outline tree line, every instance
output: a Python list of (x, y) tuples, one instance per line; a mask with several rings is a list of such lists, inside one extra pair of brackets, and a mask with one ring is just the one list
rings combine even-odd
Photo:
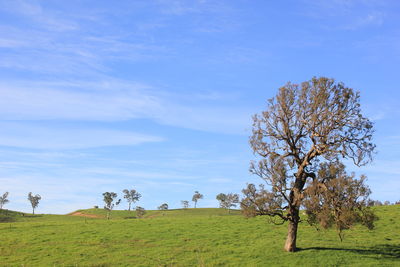
[[(216, 197), (219, 203), (219, 208), (227, 209), (229, 213), (232, 208), (236, 208), (238, 204), (245, 205), (248, 200), (244, 196), (241, 201), (239, 194), (233, 193), (223, 194), (225, 193), (219, 193)], [(104, 209), (110, 212), (114, 207), (119, 205), (122, 199), (119, 199), (114, 203), (117, 197), (117, 194), (113, 192), (105, 192), (103, 195), (103, 200), (105, 204)], [(124, 197), (128, 203), (128, 211), (131, 211), (131, 205), (136, 202), (141, 198), (141, 194), (134, 189), (129, 190), (127, 189), (122, 190)], [(32, 214), (35, 214), (35, 210), (38, 206), (42, 196), (38, 194), (34, 195), (30, 191), (27, 198), (32, 208)], [(389, 201), (369, 200), (368, 206), (377, 206), (400, 205), (400, 200), (392, 203)], [(9, 191), (0, 196), (0, 210), (2, 210), (4, 206), (10, 202), (9, 197)], [(196, 209), (197, 201), (205, 197), (196, 190), (191, 200), (194, 202), (194, 206)], [(136, 206), (135, 209), (138, 217), (143, 217), (145, 211), (144, 207)], [(188, 209), (191, 203), (187, 200), (182, 200), (181, 205), (183, 209)], [(168, 210), (169, 206), (166, 202), (157, 207), (158, 210)], [(256, 190), (254, 184), (249, 184), (247, 188), (242, 191), (246, 197), (248, 193), (248, 188), (255, 188), (252, 190)], [(246, 216), (248, 210), (244, 209), (243, 212)], [(98, 206), (94, 207), (98, 209)], [(107, 217), (109, 218), (109, 213)]]
[[(227, 193), (229, 194), (219, 193), (216, 197), (220, 204), (220, 208), (228, 209), (228, 213), (232, 207), (236, 207), (239, 202), (239, 194)], [(104, 209), (107, 210), (107, 219), (109, 219), (111, 212), (115, 206), (117, 206), (121, 203), (121, 199), (118, 199), (118, 194), (114, 192), (106, 192), (101, 195), (103, 195)], [(132, 210), (131, 209), (131, 205), (140, 200), (141, 194), (137, 190), (133, 189), (123, 189), (123, 198), (125, 198), (128, 203), (128, 211)], [(194, 202), (194, 208), (196, 208), (198, 201), (204, 198), (204, 195), (199, 192), (200, 191), (195, 191), (192, 197), (192, 201)], [(146, 211), (144, 208), (136, 205), (135, 211), (138, 218), (142, 218)], [(162, 203), (161, 205), (156, 208), (159, 210), (168, 210), (170, 206), (166, 203)], [(188, 200), (182, 200), (181, 203), (183, 209), (188, 209), (190, 205)], [(99, 207), (95, 206), (97, 208)]]

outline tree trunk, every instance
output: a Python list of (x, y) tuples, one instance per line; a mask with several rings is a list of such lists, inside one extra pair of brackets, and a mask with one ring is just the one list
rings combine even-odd
[(289, 221), (288, 227), (288, 231), (287, 238), (285, 243), (284, 250), (288, 252), (294, 252), (297, 250), (296, 243), (297, 237), (297, 233), (299, 218), (299, 210), (298, 208), (294, 208), (291, 212), (292, 216), (293, 219)]
[(34, 207), (33, 209), (33, 216), (34, 214)]
[(129, 207), (128, 211), (132, 210), (131, 209), (131, 203), (129, 201)]
[(298, 226), (298, 222), (295, 222), (289, 221), (287, 238), (284, 247), (285, 251), (290, 252), (295, 252), (297, 248), (296, 246), (297, 230)]
[(195, 205), (194, 208), (196, 208), (197, 201), (195, 201)]

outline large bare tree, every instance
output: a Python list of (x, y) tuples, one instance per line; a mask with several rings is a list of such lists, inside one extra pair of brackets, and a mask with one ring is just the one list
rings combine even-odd
[(367, 164), (372, 160), (375, 146), (372, 142), (373, 126), (372, 122), (362, 114), (359, 93), (341, 83), (325, 77), (315, 78), (300, 84), (288, 83), (279, 89), (278, 94), (267, 102), (267, 109), (260, 114), (256, 114), (253, 118), (253, 128), (250, 143), (253, 150), (260, 159), (251, 163), (250, 171), (265, 180), (268, 186), (268, 190), (263, 187), (258, 192), (254, 185), (250, 185), (244, 190), (245, 198), (240, 204), (246, 213), (256, 215), (268, 215), (288, 222), (288, 232), (284, 250), (292, 252), (296, 250), (296, 243), (298, 224), (300, 220), (299, 211), (306, 197), (305, 192), (309, 181), (318, 180), (320, 184), (326, 182), (318, 177), (318, 171), (322, 163), (334, 163), (344, 159), (351, 160), (355, 165), (360, 166)]

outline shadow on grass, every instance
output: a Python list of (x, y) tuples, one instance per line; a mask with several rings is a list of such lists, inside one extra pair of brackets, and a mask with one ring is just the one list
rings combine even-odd
[(131, 217), (124, 217), (124, 219), (137, 219), (137, 217), (133, 216), (129, 216)]
[(11, 217), (1, 216), (0, 219), (0, 223), (4, 223), (13, 222), (15, 221), (15, 218)]
[(377, 257), (382, 257), (394, 259), (400, 259), (400, 244), (394, 245), (390, 245), (386, 244), (388, 245), (381, 245), (375, 246), (368, 248), (363, 249), (341, 248), (316, 247), (302, 248), (298, 248), (298, 251), (317, 250), (339, 251), (346, 251), (360, 254), (365, 255), (369, 255)]

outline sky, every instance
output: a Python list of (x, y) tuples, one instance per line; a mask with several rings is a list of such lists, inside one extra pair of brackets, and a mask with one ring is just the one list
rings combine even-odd
[[(367, 175), (373, 199), (395, 201), (400, 200), (400, 94), (398, 78), (400, 69), (400, 2), (396, 0), (308, 0), (290, 1), (238, 0), (215, 1), (201, 0), (72, 1), (0, 0), (0, 194), (10, 191), (8, 209), (30, 212), (31, 208), (27, 198), (28, 191), (43, 196), (36, 212), (62, 214), (97, 205), (102, 207), (102, 192), (115, 191), (121, 198), (123, 189), (137, 189), (143, 196), (137, 204), (151, 210), (165, 202), (172, 208), (181, 208), (180, 200), (190, 200), (196, 189), (205, 196), (198, 203), (198, 207), (214, 207), (218, 205), (215, 196), (219, 193), (238, 193), (249, 183), (259, 184), (264, 181), (249, 174), (249, 161), (255, 159), (248, 142), (251, 131), (251, 116), (265, 109), (267, 100), (275, 95), (278, 88), (288, 82), (299, 83), (315, 76), (331, 77), (360, 92), (363, 113), (375, 123), (377, 152), (371, 165), (360, 168), (348, 165), (348, 170)], [(117, 209), (127, 209), (127, 203), (123, 201)]]

